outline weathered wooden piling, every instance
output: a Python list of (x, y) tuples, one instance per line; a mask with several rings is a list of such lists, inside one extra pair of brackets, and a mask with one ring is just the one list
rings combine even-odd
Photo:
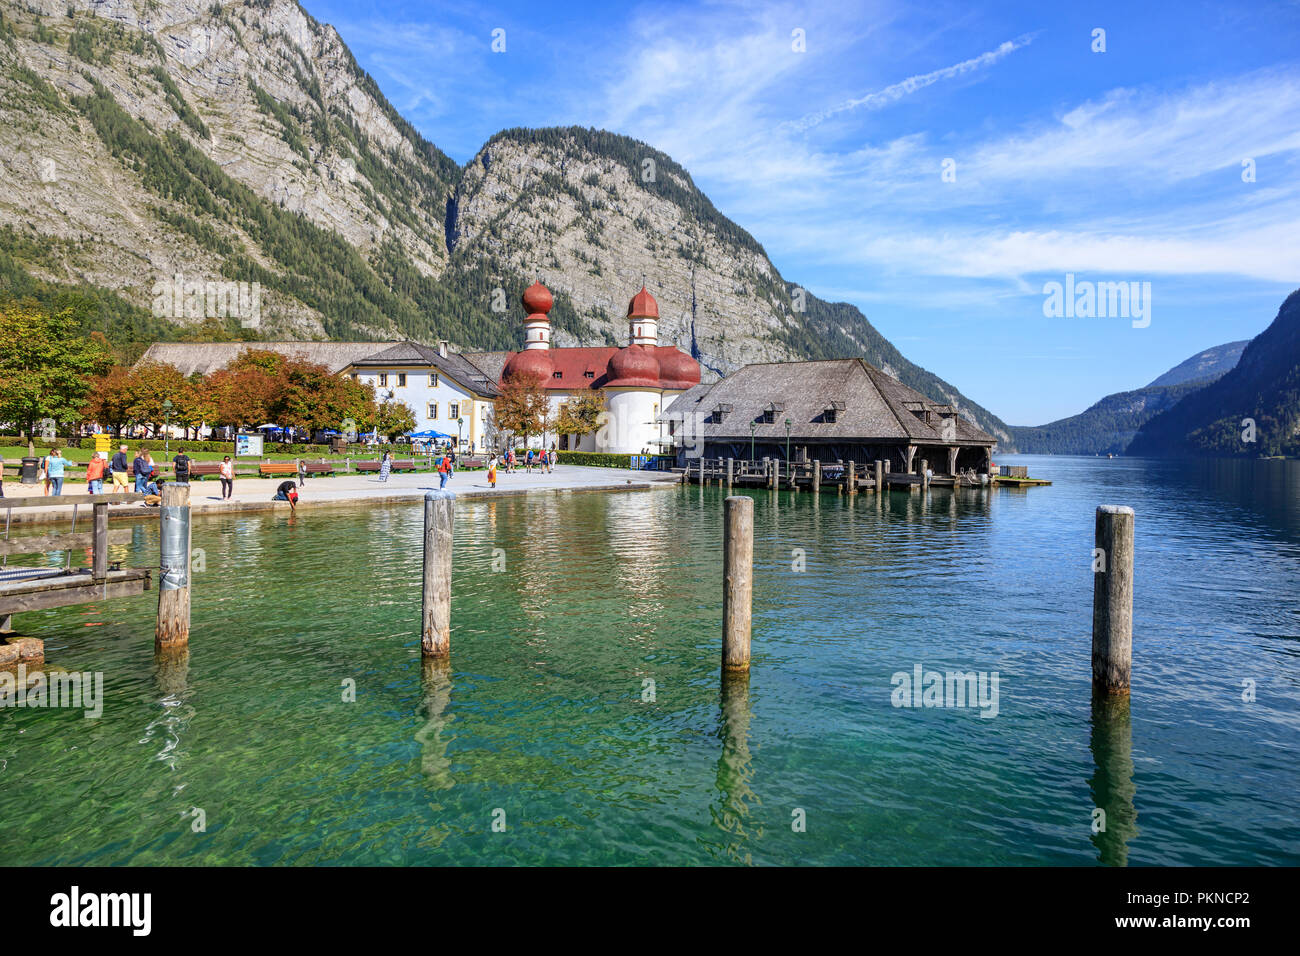
[(840, 481), (836, 483), (837, 495), (845, 494), (848, 491), (846, 487), (847, 483), (844, 479), (844, 464), (842, 460), (837, 460), (836, 464), (839, 470), (840, 477)]
[(746, 670), (750, 667), (751, 645), (752, 583), (753, 553), (753, 499), (745, 496), (729, 496), (725, 500), (723, 552), (724, 556), (723, 633), (722, 666), (724, 671)]
[(812, 471), (811, 487), (813, 492), (820, 493), (821, 475), (821, 464), (820, 460), (814, 460)]
[(430, 489), (424, 497), (424, 538), (421, 654), (426, 658), (447, 658), (450, 653), (450, 630), (453, 520), (455, 493)]
[(1094, 565), (1094, 592), (1092, 662), (1094, 691), (1106, 695), (1126, 695), (1130, 692), (1134, 555), (1134, 510), (1128, 506), (1103, 505), (1096, 509)]
[(733, 485), (734, 473), (734, 459), (728, 457), (726, 467), (726, 485), (727, 489), (731, 489)]
[(878, 494), (884, 491), (884, 469), (882, 460), (875, 460), (874, 465), (874, 476), (875, 490)]
[(920, 469), (921, 489), (923, 492), (929, 490), (930, 481), (929, 472), (929, 461), (923, 459), (920, 463)]
[(92, 578), (98, 582), (107, 578), (108, 558), (108, 503), (93, 504), (93, 535), (92, 562)]
[(856, 472), (856, 462), (851, 460), (845, 463), (845, 477), (847, 488), (847, 494), (852, 495), (857, 495)]
[(160, 514), (160, 553), (159, 598), (155, 635), (155, 651), (188, 645), (191, 616), (190, 556), (191, 552), (190, 493), (189, 484), (181, 482), (166, 482), (161, 489)]

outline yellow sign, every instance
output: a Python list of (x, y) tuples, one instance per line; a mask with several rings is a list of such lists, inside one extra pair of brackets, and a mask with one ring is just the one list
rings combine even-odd
[(111, 435), (107, 434), (96, 433), (92, 436), (95, 442), (95, 450), (97, 453), (102, 452), (109, 452), (111, 449)]

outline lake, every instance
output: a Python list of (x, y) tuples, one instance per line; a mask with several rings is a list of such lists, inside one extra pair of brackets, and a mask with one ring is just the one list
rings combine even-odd
[[(155, 661), (151, 639), (157, 595), (16, 617), (20, 632), (45, 639), (49, 666), (103, 674), (103, 714), (0, 707), (0, 864), (1016, 864), (1300, 864), (1294, 796), (1300, 787), (1300, 462), (1178, 462), (998, 455), (1054, 482), (1052, 487), (836, 497), (756, 490), (753, 667), (748, 679), (720, 679), (722, 491), (697, 488), (457, 502), (451, 665), (425, 666), (419, 657), (421, 506), (198, 518), (190, 654)], [(1100, 502), (1137, 510), (1132, 702), (1093, 705), (1090, 688), (1093, 513)], [(997, 675), (996, 696), (965, 707), (895, 707), (897, 678), (917, 669)], [(157, 567), (157, 522), (141, 522), (113, 559)]]

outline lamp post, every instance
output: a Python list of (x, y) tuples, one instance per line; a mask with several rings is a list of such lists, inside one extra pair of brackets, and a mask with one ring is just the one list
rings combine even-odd
[(459, 452), (461, 445), (463, 442), (463, 427), (464, 421), (463, 417), (458, 417), (458, 443), (457, 447)]
[(755, 450), (754, 445), (754, 438), (756, 427), (756, 422), (751, 422), (751, 455), (750, 462), (754, 461)]
[(165, 458), (169, 453), (169, 442), (170, 418), (172, 414), (173, 404), (170, 399), (164, 399), (162, 404), (165, 426), (164, 430), (165, 446)]

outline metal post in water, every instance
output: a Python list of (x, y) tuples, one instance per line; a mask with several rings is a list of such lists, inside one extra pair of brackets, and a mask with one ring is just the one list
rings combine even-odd
[(723, 555), (724, 563), (723, 628), (722, 670), (746, 670), (750, 667), (751, 637), (754, 499), (744, 496), (730, 496), (725, 499)]
[(191, 542), (190, 501), (190, 489), (188, 484), (168, 481), (161, 489), (160, 514), (160, 557), (159, 598), (155, 636), (155, 650), (187, 646), (191, 619), (190, 564)]
[(422, 654), (424, 658), (447, 658), (450, 653), (450, 629), (453, 521), (455, 493), (443, 490), (429, 490), (424, 496), (424, 540), (422, 608)]
[(1094, 691), (1106, 695), (1126, 695), (1130, 692), (1134, 555), (1134, 510), (1127, 506), (1101, 505), (1096, 510), (1094, 563), (1094, 591), (1092, 661)]

